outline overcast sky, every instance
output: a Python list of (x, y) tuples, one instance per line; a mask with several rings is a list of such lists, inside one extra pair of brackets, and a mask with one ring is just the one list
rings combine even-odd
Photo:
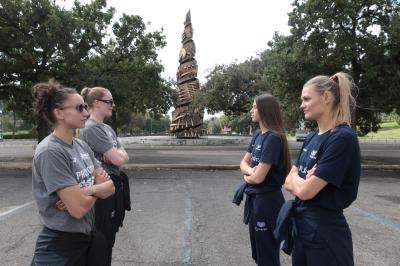
[[(159, 51), (159, 58), (165, 68), (164, 77), (171, 77), (176, 79), (176, 71), (179, 64), (178, 57), (181, 46), (181, 36), (183, 32), (186, 12), (190, 9), (194, 34), (193, 38), (196, 45), (196, 58), (199, 68), (198, 76), (201, 82), (205, 82), (205, 76), (215, 65), (224, 64), (229, 64), (236, 61), (241, 62), (253, 56), (267, 48), (267, 42), (271, 40), (275, 31), (285, 34), (289, 33), (287, 13), (291, 11), (290, 1), (280, 0), (188, 0), (108, 0), (108, 5), (117, 8), (115, 18), (119, 18), (123, 13), (141, 16), (145, 22), (151, 22), (147, 27), (151, 31), (163, 28), (167, 43), (166, 47)], [(69, 8), (74, 0), (56, 0), (60, 5)], [(80, 0), (81, 3), (86, 3), (90, 0)]]
[[(141, 16), (145, 23), (149, 23), (146, 28), (151, 31), (163, 29), (167, 44), (164, 48), (159, 51), (159, 58), (165, 69), (163, 75), (166, 78), (170, 77), (176, 80), (176, 72), (179, 65), (179, 52), (182, 46), (181, 39), (184, 28), (183, 24), (187, 11), (191, 9), (191, 19), (194, 32), (193, 39), (196, 45), (196, 58), (198, 65), (198, 78), (202, 84), (206, 81), (205, 77), (215, 65), (228, 64), (235, 62), (240, 63), (251, 57), (255, 57), (258, 53), (268, 48), (267, 44), (272, 38), (275, 31), (285, 35), (289, 34), (288, 15), (292, 8), (289, 0), (167, 0), (107, 0), (108, 5), (116, 9), (115, 19), (119, 19), (123, 13)], [(59, 5), (69, 9), (73, 4), (73, 0), (56, 0)], [(91, 0), (80, 0), (81, 3), (87, 3)], [(205, 118), (210, 118), (206, 111)]]

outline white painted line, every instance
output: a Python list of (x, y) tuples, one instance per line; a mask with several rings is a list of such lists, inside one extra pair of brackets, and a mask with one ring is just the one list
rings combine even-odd
[(29, 206), (33, 204), (36, 201), (30, 201), (32, 202), (28, 202), (24, 204), (17, 206), (9, 210), (2, 213), (0, 213), (0, 220), (5, 217), (19, 210)]

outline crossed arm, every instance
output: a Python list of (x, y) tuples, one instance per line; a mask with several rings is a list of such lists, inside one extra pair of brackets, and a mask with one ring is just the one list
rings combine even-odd
[(328, 183), (328, 182), (314, 175), (317, 165), (314, 165), (312, 169), (308, 170), (305, 180), (298, 175), (298, 168), (294, 165), (286, 178), (284, 186), (287, 191), (296, 196), (302, 200), (308, 200), (314, 198)]
[(78, 184), (70, 187), (66, 187), (57, 191), (57, 194), (60, 199), (56, 204), (56, 208), (63, 211), (65, 210), (68, 211), (71, 216), (77, 219), (83, 218), (86, 213), (92, 208), (95, 203), (97, 198), (106, 198), (114, 194), (115, 190), (114, 184), (108, 175), (103, 168), (97, 168), (95, 171), (95, 183), (93, 186), (82, 188), (80, 188)]
[(110, 163), (117, 166), (121, 166), (128, 162), (129, 160), (129, 156), (128, 154), (122, 146), (120, 148), (116, 148), (114, 147), (106, 151), (102, 157), (100, 158), (101, 160), (102, 161), (106, 163)]
[(251, 154), (247, 151), (240, 164), (240, 166), (241, 171), (244, 175), (244, 179), (247, 183), (252, 184), (258, 184), (262, 183), (265, 179), (271, 167), (271, 164), (264, 163), (260, 163), (255, 167), (250, 167)]

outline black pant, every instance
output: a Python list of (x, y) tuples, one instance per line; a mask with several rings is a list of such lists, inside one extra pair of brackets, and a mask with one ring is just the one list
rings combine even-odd
[(130, 204), (129, 185), (129, 180), (125, 173), (121, 172), (120, 175), (109, 174), (113, 181), (115, 189), (115, 194), (105, 199), (97, 199), (95, 206), (95, 222), (96, 230), (104, 234), (107, 242), (107, 265), (111, 265), (112, 257), (112, 250), (115, 242), (116, 234), (121, 226), (122, 227), (125, 214), (125, 210), (130, 210), (131, 208)]
[(249, 209), (249, 230), (252, 254), (252, 256), (257, 265), (262, 266), (276, 266), (280, 265), (280, 260), (279, 253), (280, 243), (273, 237), (273, 231), (275, 228), (276, 218), (280, 208), (284, 202), (284, 198), (282, 192), (280, 191), (271, 192), (263, 194), (257, 194), (247, 197), (247, 201)]
[(32, 266), (69, 266), (104, 265), (105, 258), (104, 254), (105, 246), (105, 241), (103, 236), (95, 233), (89, 234), (65, 232), (55, 230), (44, 227), (39, 234), (36, 244), (34, 256), (31, 263)]
[(107, 245), (105, 253), (106, 257), (106, 265), (111, 265), (112, 257), (112, 251), (115, 241), (116, 233), (118, 230), (118, 226), (116, 222), (115, 195), (114, 195), (104, 199), (97, 199), (95, 206), (95, 226), (97, 231), (102, 233), (106, 240)]

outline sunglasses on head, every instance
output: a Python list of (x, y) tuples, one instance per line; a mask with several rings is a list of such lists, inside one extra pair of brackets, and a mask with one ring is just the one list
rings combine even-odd
[(72, 106), (62, 107), (58, 109), (64, 110), (62, 109), (74, 108), (77, 112), (82, 113), (85, 109), (87, 112), (88, 108), (88, 105), (86, 104), (80, 104), (76, 106)]
[(107, 100), (101, 99), (97, 99), (97, 100), (105, 103), (109, 105), (113, 105), (114, 104), (114, 100), (112, 99)]

